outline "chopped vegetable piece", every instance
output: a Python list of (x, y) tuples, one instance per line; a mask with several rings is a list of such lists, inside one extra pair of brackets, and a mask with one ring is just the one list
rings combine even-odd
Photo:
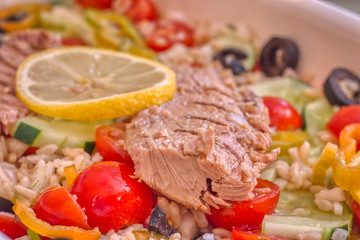
[(35, 232), (41, 235), (53, 238), (60, 237), (65, 237), (74, 240), (85, 240), (83, 239), (92, 240), (97, 240), (101, 237), (101, 233), (97, 228), (90, 230), (85, 230), (77, 227), (61, 226), (60, 225), (52, 226), (48, 223), (36, 217), (35, 213), (31, 208), (27, 207), (26, 203), (22, 202), (22, 200), (17, 200), (14, 205), (13, 209), (16, 214), (20, 219), (22, 223)]
[(269, 235), (262, 235), (261, 232), (261, 227), (257, 226), (240, 225), (240, 226), (233, 227), (232, 232), (232, 240), (287, 240), (287, 238), (281, 238)]
[(333, 144), (328, 143), (323, 151), (321, 157), (316, 163), (314, 167), (314, 171), (312, 179), (312, 183), (316, 185), (323, 185), (325, 180), (326, 170), (332, 166), (333, 172), (333, 178), (335, 182), (338, 186), (344, 190), (350, 191), (356, 191), (356, 192), (360, 190), (360, 181), (358, 181), (360, 173), (360, 167), (357, 161), (359, 154), (360, 153), (356, 153), (356, 146), (360, 139), (360, 124), (350, 124), (343, 129), (340, 134), (340, 148)]
[(176, 233), (179, 232), (179, 231), (174, 228), (170, 226), (166, 218), (166, 211), (157, 205), (154, 210), (150, 218), (149, 226), (148, 227), (149, 231), (153, 231), (164, 236), (168, 238), (170, 238), (171, 235)]
[(302, 126), (303, 122), (302, 117), (290, 103), (283, 99), (276, 97), (266, 96), (262, 98), (265, 105), (268, 109), (270, 120), (270, 127), (274, 127), (278, 130), (297, 130)]
[(96, 129), (95, 138), (97, 149), (99, 153), (100, 153), (104, 160), (109, 161), (114, 161), (127, 164), (130, 166), (133, 166), (133, 162), (130, 156), (124, 148), (125, 126), (124, 124), (123, 129), (120, 125), (114, 126), (101, 126)]
[(77, 176), (77, 173), (75, 165), (70, 165), (72, 166), (65, 167), (64, 170), (67, 186), (67, 189), (70, 189), (73, 183)]
[(354, 218), (358, 225), (359, 224), (360, 226), (360, 204), (358, 202), (354, 201), (353, 202), (352, 209), (354, 216)]
[[(261, 194), (254, 191), (255, 197), (249, 200), (235, 202), (229, 207), (222, 206), (218, 209), (211, 207), (211, 215), (207, 215), (208, 221), (216, 227), (221, 227), (226, 229), (231, 230), (233, 226), (243, 225), (247, 224), (256, 226), (260, 225), (263, 219), (265, 214), (271, 214), (274, 210), (277, 204), (279, 197), (280, 192), (280, 188), (275, 184), (269, 181), (261, 179), (258, 179), (258, 183), (254, 190), (261, 188), (265, 188), (269, 191)], [(246, 218), (242, 217), (246, 215)]]
[(13, 135), (13, 137), (29, 145), (32, 145), (35, 140), (41, 132), (41, 130), (27, 124), (23, 122), (20, 122)]
[(86, 152), (91, 155), (93, 152), (95, 148), (95, 142), (91, 141), (92, 142), (86, 141), (84, 145), (84, 148), (85, 152)]
[(30, 229), (27, 230), (28, 237), (29, 235), (30, 240), (41, 240), (40, 236), (35, 232)]
[(276, 133), (272, 136), (272, 140), (271, 149), (275, 148), (280, 147), (280, 156), (287, 156), (288, 154), (288, 149), (292, 147), (301, 146), (304, 142), (304, 141), (308, 140), (308, 135), (306, 132), (302, 131), (276, 131)]
[(16, 219), (15, 220), (15, 215), (10, 213), (4, 212), (0, 212), (0, 232), (4, 233), (4, 234), (12, 239), (14, 239), (27, 235), (27, 229), (25, 225)]
[(299, 50), (295, 42), (289, 39), (274, 37), (268, 41), (263, 48), (261, 52), (260, 59), (261, 68), (266, 75), (272, 77), (277, 76), (281, 76), (285, 70), (285, 69), (289, 67), (295, 69), (297, 65), (299, 57)]
[(216, 54), (213, 58), (213, 60), (217, 60), (220, 61), (224, 68), (226, 68), (231, 69), (234, 75), (237, 75), (247, 70), (245, 68), (240, 61), (248, 57), (247, 56), (243, 51), (235, 48), (225, 48), (227, 49), (223, 49)]
[(9, 200), (0, 196), (0, 212), (6, 212), (14, 214), (13, 209), (12, 211), (13, 203)]
[(52, 225), (75, 226), (84, 229), (88, 230), (89, 226), (87, 223), (87, 219), (84, 212), (71, 194), (63, 187), (58, 186), (54, 186), (43, 192), (39, 195), (34, 204), (33, 209), (36, 215), (36, 217)]
[(127, 165), (111, 161), (104, 161), (92, 165), (81, 172), (75, 180), (71, 188), (71, 194), (76, 195), (77, 201), (81, 207), (85, 209), (85, 213), (88, 219), (88, 222), (91, 227), (98, 227), (103, 233), (112, 229), (116, 230), (126, 225), (131, 225), (137, 223), (143, 223), (151, 211), (152, 203), (152, 193), (150, 188), (144, 183), (139, 181), (134, 175), (134, 170)]
[(360, 88), (360, 78), (353, 73), (346, 69), (342, 68), (335, 68), (330, 74), (326, 80), (324, 84), (324, 91), (327, 98), (332, 105), (338, 105), (342, 106), (345, 105), (349, 105), (360, 104), (360, 99), (358, 95)]
[(177, 43), (179, 43), (189, 47), (193, 46), (195, 42), (194, 35), (194, 30), (189, 26), (185, 23), (169, 19), (162, 19), (155, 23), (154, 30), (149, 33), (146, 33), (145, 35), (147, 46), (157, 52), (161, 52), (166, 50), (170, 48)]
[(76, 0), (76, 2), (84, 7), (89, 8), (107, 9), (111, 7), (111, 5), (114, 0)]
[(133, 233), (135, 237), (136, 240), (166, 240), (168, 239), (164, 236), (159, 234), (152, 231), (140, 230), (135, 230), (137, 231), (133, 231)]
[(156, 19), (157, 13), (156, 14), (156, 9), (152, 0), (119, 0), (121, 1), (116, 1), (113, 7), (116, 11), (121, 13), (130, 18), (133, 22), (138, 22), (146, 20), (152, 21)]

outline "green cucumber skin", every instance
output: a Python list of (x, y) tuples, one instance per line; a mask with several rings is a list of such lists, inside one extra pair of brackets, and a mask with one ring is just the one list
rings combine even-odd
[[(352, 221), (352, 214), (348, 207), (343, 203), (343, 214), (340, 216), (330, 212), (324, 212), (318, 209), (314, 202), (314, 195), (308, 191), (302, 190), (295, 191), (281, 191), (279, 201), (277, 207), (273, 215), (265, 215), (262, 226), (262, 234), (271, 235), (275, 235), (281, 237), (296, 238), (296, 234), (307, 232), (319, 232), (324, 240), (330, 239), (333, 232), (336, 228), (344, 228), (350, 232)], [(295, 211), (295, 209), (300, 209), (300, 208), (305, 210), (303, 212)]]
[(109, 125), (115, 122), (113, 119), (109, 120), (94, 122), (79, 122), (75, 121), (59, 120), (49, 119), (32, 116), (27, 116), (19, 119), (14, 126), (11, 131), (11, 135), (21, 141), (23, 140), (16, 137), (21, 133), (21, 126), (27, 125), (35, 129), (39, 129), (39, 132), (34, 139), (29, 145), (37, 147), (41, 147), (50, 143), (58, 145), (59, 149), (64, 147), (79, 148), (84, 148), (87, 152), (91, 153), (95, 147), (95, 130), (97, 126), (102, 125)]
[(42, 131), (29, 125), (25, 123), (21, 122), (20, 123), (18, 126), (18, 127), (13, 135), (13, 137), (20, 141), (25, 143), (29, 145), (32, 145), (35, 140), (41, 132)]

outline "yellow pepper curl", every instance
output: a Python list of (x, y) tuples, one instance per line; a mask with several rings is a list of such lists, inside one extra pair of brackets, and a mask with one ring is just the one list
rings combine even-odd
[(331, 166), (333, 171), (333, 178), (336, 184), (342, 189), (350, 192), (350, 193), (357, 202), (360, 202), (360, 152), (356, 152), (357, 143), (360, 142), (360, 124), (350, 124), (343, 129), (340, 134), (339, 147), (336, 145), (331, 143), (327, 143), (319, 160), (315, 164), (312, 179), (312, 185), (324, 185), (326, 172)]

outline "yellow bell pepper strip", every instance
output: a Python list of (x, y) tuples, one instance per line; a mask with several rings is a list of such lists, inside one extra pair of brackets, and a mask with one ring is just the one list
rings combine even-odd
[(272, 142), (271, 149), (272, 149), (280, 147), (280, 156), (287, 156), (288, 154), (288, 149), (292, 147), (300, 146), (304, 141), (308, 140), (308, 136), (306, 132), (302, 131), (277, 131), (272, 137)]
[[(0, 27), (4, 29), (7, 32), (12, 32), (29, 29), (36, 26), (38, 18), (39, 13), (44, 10), (50, 8), (49, 4), (30, 3), (26, 4), (20, 4), (16, 5), (6, 8), (0, 10)], [(14, 19), (17, 13), (19, 15), (23, 14), (18, 20)]]
[(333, 174), (333, 178), (335, 182), (338, 186), (344, 190), (352, 192), (355, 194), (360, 190), (360, 153), (356, 154), (356, 144), (360, 139), (360, 124), (350, 124), (343, 129), (340, 134), (339, 144), (340, 148), (333, 144), (329, 143), (326, 145), (320, 158), (315, 165), (313, 174), (312, 179), (312, 184), (317, 185), (323, 185), (325, 177), (325, 173), (328, 168), (332, 166)]
[(67, 189), (70, 189), (74, 181), (77, 176), (77, 173), (75, 165), (70, 165), (72, 166), (65, 167), (64, 170), (67, 186)]
[(45, 236), (52, 238), (62, 237), (67, 238), (74, 240), (85, 240), (83, 239), (92, 240), (96, 240), (101, 237), (101, 233), (97, 227), (91, 230), (85, 230), (77, 227), (61, 226), (59, 225), (53, 226), (46, 222), (42, 220), (37, 218), (33, 210), (27, 206), (25, 202), (19, 199), (14, 203), (13, 209), (15, 213), (20, 219), (25, 226), (32, 230), (40, 235)]
[(121, 42), (119, 46), (119, 50), (125, 52), (127, 52), (131, 54), (147, 58), (152, 60), (156, 60), (157, 58), (157, 54), (152, 50), (146, 47), (137, 45), (129, 38), (122, 38)]
[[(105, 39), (111, 39), (117, 36), (127, 37), (131, 39), (135, 44), (144, 47), (145, 43), (143, 38), (137, 30), (131, 21), (126, 17), (122, 15), (116, 13), (110, 12), (99, 11), (91, 9), (85, 12), (85, 17), (88, 22), (99, 32), (100, 38), (104, 38), (103, 34), (107, 35)], [(117, 31), (115, 34), (113, 30), (116, 23), (117, 27)], [(116, 48), (118, 47), (120, 42), (120, 37), (116, 44)], [(112, 33), (113, 37), (109, 37)]]

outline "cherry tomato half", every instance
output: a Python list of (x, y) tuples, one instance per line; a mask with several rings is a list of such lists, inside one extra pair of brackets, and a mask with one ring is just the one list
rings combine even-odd
[(191, 27), (184, 23), (177, 21), (169, 19), (162, 19), (155, 23), (155, 27), (153, 31), (145, 35), (146, 40), (148, 47), (158, 52), (164, 51), (168, 49), (177, 43), (180, 43), (190, 47), (194, 45), (194, 31)]
[(261, 229), (259, 226), (255, 226), (241, 225), (242, 226), (233, 227), (232, 232), (232, 240), (289, 240), (286, 238), (281, 238), (270, 235), (270, 236), (261, 234)]
[(120, 12), (131, 19), (131, 20), (135, 22), (139, 22), (145, 20), (147, 20), (151, 21), (155, 20), (157, 15), (155, 6), (152, 0), (116, 0), (113, 5), (113, 7), (116, 11)]
[(92, 8), (105, 9), (110, 8), (112, 4), (113, 0), (76, 0), (76, 2), (84, 7), (88, 8)]
[(27, 235), (27, 227), (19, 221), (15, 219), (15, 215), (10, 213), (4, 212), (0, 212), (0, 232), (1, 232), (8, 236), (9, 238), (14, 239)]
[(346, 126), (353, 123), (360, 123), (360, 105), (352, 105), (350, 106), (346, 106), (342, 107), (339, 111), (334, 114), (328, 123), (327, 122), (326, 128), (338, 137), (339, 137), (341, 130)]
[(354, 200), (353, 203), (352, 211), (353, 211), (354, 218), (358, 225), (360, 225), (360, 204)]
[(101, 126), (96, 129), (95, 137), (95, 141), (96, 145), (98, 151), (105, 161), (115, 161), (127, 164), (130, 166), (133, 166), (133, 162), (130, 155), (124, 149), (123, 145), (124, 139), (125, 129), (121, 128), (120, 125), (112, 126)]
[(90, 229), (84, 212), (74, 198), (64, 187), (54, 186), (41, 193), (38, 197), (33, 207), (33, 209), (37, 217), (38, 218), (49, 223), (51, 225), (76, 226), (85, 229)]
[(253, 198), (249, 200), (243, 201), (235, 202), (229, 207), (225, 207), (223, 206), (218, 209), (211, 207), (211, 215), (207, 215), (208, 221), (216, 227), (221, 227), (226, 229), (231, 230), (233, 226), (244, 225), (253, 225), (257, 226), (261, 224), (265, 214), (271, 214), (275, 210), (279, 197), (280, 191), (279, 187), (275, 184), (269, 181), (261, 179), (258, 179), (258, 183), (255, 188), (269, 188), (270, 192), (264, 193), (266, 194), (257, 195)]
[(85, 209), (85, 213), (88, 217), (88, 221), (91, 227), (99, 227), (100, 231), (106, 232), (112, 229), (116, 230), (126, 225), (131, 225), (137, 223), (143, 223), (147, 216), (150, 214), (152, 206), (152, 193), (150, 188), (142, 182), (139, 182), (137, 178), (134, 178), (134, 170), (127, 165), (111, 161), (104, 161), (95, 164), (82, 171), (75, 180), (71, 189), (71, 193), (77, 196), (77, 200), (80, 206)]
[(297, 111), (290, 103), (283, 99), (275, 97), (262, 97), (263, 101), (265, 105), (268, 109), (270, 120), (270, 127), (274, 127), (278, 130), (295, 130), (301, 127), (303, 123), (302, 117), (300, 115)]

